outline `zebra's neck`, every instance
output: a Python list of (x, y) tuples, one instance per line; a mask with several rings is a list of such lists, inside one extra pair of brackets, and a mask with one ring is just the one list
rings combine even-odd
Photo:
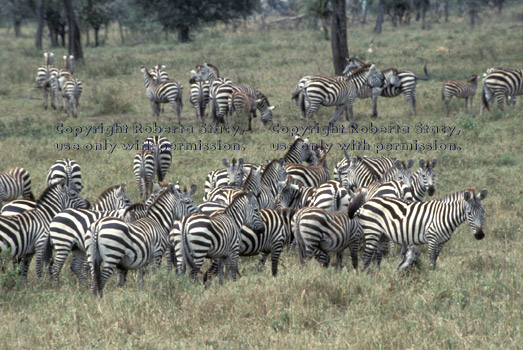
[(53, 185), (53, 187), (46, 190), (38, 200), (37, 202), (36, 209), (43, 213), (49, 221), (55, 216), (63, 210), (63, 192), (59, 189), (59, 185)]

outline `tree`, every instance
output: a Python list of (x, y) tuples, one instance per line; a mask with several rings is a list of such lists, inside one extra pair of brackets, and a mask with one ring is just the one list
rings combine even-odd
[(319, 20), (321, 25), (322, 31), (323, 31), (325, 40), (329, 40), (329, 32), (327, 24), (329, 19), (332, 14), (332, 9), (329, 0), (305, 0), (303, 3), (304, 6), (302, 10), (305, 15), (310, 16), (314, 18)]
[(345, 0), (331, 0), (332, 8), (333, 12), (331, 22), (331, 47), (333, 55), (333, 60), (335, 72), (336, 75), (341, 75), (346, 65), (346, 60), (349, 56), (349, 53), (347, 39), (347, 30), (346, 7)]
[(64, 9), (66, 14), (67, 19), (68, 33), (68, 50), (70, 54), (74, 55), (76, 61), (83, 60), (83, 53), (81, 43), (81, 36), (73, 6), (72, 5), (72, 0), (63, 0)]
[(385, 8), (385, 0), (379, 0), (378, 9), (378, 15), (376, 20), (376, 24), (374, 30), (374, 31), (376, 34), (380, 34), (382, 31), (382, 25), (384, 20)]
[(232, 0), (135, 0), (136, 4), (142, 7), (145, 13), (154, 13), (158, 22), (163, 26), (165, 31), (177, 31), (179, 41), (185, 42), (190, 40), (190, 30), (202, 25), (219, 21), (227, 23), (232, 19), (245, 18), (254, 12), (259, 6), (259, 0), (241, 0), (243, 1)]
[(38, 50), (42, 50), (42, 38), (44, 23), (45, 16), (44, 12), (45, 6), (45, 0), (39, 0), (39, 2), (37, 10), (37, 28), (35, 40), (35, 48)]
[(15, 37), (19, 37), (21, 34), (21, 25), (24, 20), (34, 20), (36, 17), (36, 4), (35, 0), (0, 0), (0, 7), (2, 15), (7, 19), (12, 21)]

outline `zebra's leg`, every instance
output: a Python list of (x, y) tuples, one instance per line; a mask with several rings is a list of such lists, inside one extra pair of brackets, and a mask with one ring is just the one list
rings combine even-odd
[(323, 267), (327, 268), (329, 266), (330, 262), (330, 255), (327, 253), (320, 250), (317, 250), (313, 253), (315, 258)]
[(116, 267), (117, 277), (117, 287), (121, 287), (126, 283), (126, 279), (128, 271), (123, 269), (117, 268)]
[(238, 269), (239, 251), (239, 243), (236, 248), (232, 250), (228, 258), (229, 258), (230, 267), (231, 271), (231, 275), (234, 282), (237, 280)]
[[(262, 253), (261, 256), (260, 260), (259, 258), (258, 272), (262, 272), (264, 268), (267, 258), (268, 260), (269, 253)], [(273, 256), (272, 254), (271, 257)]]
[(370, 264), (376, 251), (379, 241), (379, 233), (375, 232), (371, 233), (369, 233), (365, 235), (365, 249), (364, 251), (362, 261), (363, 259), (363, 269), (366, 270)]
[(176, 262), (174, 258), (174, 248), (170, 247), (168, 247), (165, 253), (166, 261), (166, 267), (168, 272), (171, 272), (173, 268), (173, 266), (174, 266), (176, 270)]
[(272, 253), (271, 251), (272, 275), (275, 277), (277, 275), (279, 260), (281, 253), (283, 249), (283, 242), (282, 242), (277, 245), (273, 246)]
[(218, 268), (219, 280), (219, 284), (222, 285), (223, 283), (224, 270), (223, 267), (225, 258), (221, 258), (223, 259), (218, 259)]
[(154, 118), (156, 114), (156, 103), (154, 101), (150, 100), (150, 104), (152, 112), (152, 117)]
[(23, 257), (22, 256), (20, 267), (20, 275), (23, 283), (27, 283), (27, 275), (29, 267), (29, 266), (34, 255), (34, 253), (30, 254), (28, 254)]
[(48, 110), (48, 97), (47, 88), (44, 86), (42, 86), (43, 93), (44, 105), (44, 109)]
[(379, 88), (374, 88), (371, 93), (372, 93), (371, 97), (372, 101), (372, 113), (371, 117), (373, 118), (377, 118), (378, 117), (377, 104), (377, 100), (381, 93), (383, 89)]
[(212, 259), (211, 261), (211, 265), (208, 270), (204, 273), (203, 279), (203, 283), (205, 284), (209, 281), (210, 281), (213, 276), (220, 272), (219, 270), (221, 269), (220, 265), (221, 261), (220, 259)]
[(351, 124), (353, 124), (354, 120), (353, 119), (352, 109), (352, 105), (348, 106), (349, 105), (338, 105), (340, 106), (336, 106), (335, 112), (333, 116), (329, 122), (329, 125), (334, 125), (341, 115), (346, 108), (349, 110), (349, 116), (351, 120)]
[(446, 116), (450, 115), (449, 114), (449, 109), (450, 99), (447, 100), (446, 98), (444, 102), (445, 112)]
[(499, 109), (503, 112), (505, 112), (504, 107), (504, 101), (506, 97), (502, 94), (498, 94), (494, 97), (496, 97), (497, 105)]
[(251, 127), (252, 119), (252, 115), (249, 111), (248, 116), (248, 130), (246, 131), (252, 131), (252, 125)]
[[(170, 104), (173, 110), (174, 115), (175, 117), (175, 121), (176, 123), (180, 123), (180, 110), (178, 102), (177, 103), (174, 99), (173, 101), (169, 101)], [(159, 113), (158, 114), (159, 116)]]
[(415, 116), (416, 114), (416, 104), (415, 89), (414, 91), (415, 87), (413, 85), (411, 93), (405, 93), (405, 97), (409, 106), (410, 110), (410, 114), (411, 116)]
[(349, 248), (352, 264), (354, 270), (357, 270), (358, 266), (358, 252), (359, 246), (360, 244), (359, 239), (355, 239), (349, 244)]
[(343, 267), (343, 263), (342, 265), (344, 252), (343, 250), (336, 253), (336, 268), (337, 270), (341, 270)]
[(84, 267), (85, 265), (85, 261), (86, 261), (84, 252), (78, 249), (74, 249), (72, 252), (72, 259), (70, 267), (71, 271), (75, 274), (80, 281), (83, 281), (87, 279), (86, 272)]
[(60, 246), (56, 244), (55, 245), (55, 249), (56, 253), (53, 264), (52, 269), (52, 276), (54, 283), (55, 288), (59, 288), (59, 276), (62, 268), (64, 264), (71, 249), (70, 245), (64, 245)]

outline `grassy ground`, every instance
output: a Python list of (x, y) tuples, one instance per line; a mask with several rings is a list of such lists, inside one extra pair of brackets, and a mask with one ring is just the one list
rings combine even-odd
[[(379, 99), (379, 119), (370, 120), (370, 101), (356, 101), (354, 110), (358, 124), (381, 126), (399, 125), (410, 128), (408, 134), (305, 134), (313, 143), (330, 142), (329, 166), (343, 157), (337, 144), (366, 140), (373, 148), (349, 153), (375, 155), (376, 144), (416, 143), (453, 143), (461, 150), (383, 151), (378, 154), (403, 158), (437, 158), (436, 197), (465, 188), (487, 188), (485, 239), (477, 242), (464, 224), (440, 254), (437, 271), (430, 271), (424, 250), (421, 268), (405, 278), (396, 274), (397, 258), (385, 259), (379, 272), (372, 268), (369, 274), (320, 268), (313, 260), (301, 268), (294, 252), (282, 255), (279, 277), (271, 278), (268, 269), (258, 274), (255, 259), (241, 260), (241, 277), (237, 283), (227, 281), (223, 286), (213, 285), (208, 289), (163, 271), (147, 276), (145, 288), (140, 288), (133, 276), (124, 288), (116, 290), (114, 278), (108, 282), (103, 300), (93, 298), (85, 285), (79, 285), (67, 268), (62, 271), (63, 288), (55, 291), (48, 282), (39, 285), (31, 268), (28, 286), (19, 286), (12, 271), (0, 276), (0, 349), (68, 348), (265, 348), (444, 349), (515, 349), (520, 347), (522, 318), (520, 239), (522, 233), (521, 176), (522, 114), (521, 101), (504, 115), (498, 110), (479, 116), (480, 95), (478, 91), (472, 113), (464, 113), (462, 101), (452, 101), (450, 115), (445, 117), (439, 90), (446, 79), (466, 80), (471, 73), (480, 75), (491, 66), (521, 67), (523, 33), (520, 27), (510, 28), (523, 17), (523, 5), (507, 8), (502, 16), (486, 12), (483, 21), (471, 32), (465, 19), (452, 18), (450, 23), (431, 24), (431, 30), (419, 31), (417, 25), (400, 28), (385, 26), (383, 34), (373, 40), (378, 49), (373, 55), (366, 52), (372, 37), (370, 26), (349, 29), (350, 54), (375, 62), (381, 68), (392, 66), (420, 73), (426, 63), (432, 79), (419, 82), (417, 91), (418, 115), (410, 118), (405, 98)], [(217, 142), (241, 144), (242, 151), (177, 151), (167, 180), (198, 185), (197, 201), (202, 197), (205, 174), (221, 165), (221, 157), (242, 157), (258, 163), (285, 153), (271, 148), (272, 143), (292, 143), (291, 134), (277, 134), (254, 121), (255, 133), (238, 135), (200, 133), (187, 97), (189, 70), (205, 60), (218, 66), (222, 75), (260, 88), (276, 107), (274, 121), (282, 126), (301, 126), (298, 110), (289, 96), (300, 77), (311, 74), (332, 75), (330, 43), (322, 40), (322, 34), (305, 27), (295, 31), (274, 30), (270, 32), (251, 30), (234, 34), (216, 28), (203, 30), (191, 44), (170, 43), (117, 46), (117, 32), (112, 33), (106, 47), (85, 49), (85, 63), (78, 64), (75, 75), (85, 83), (78, 119), (69, 119), (56, 111), (42, 109), (41, 93), (34, 87), (34, 74), (44, 57), (33, 49), (32, 28), (23, 28), (26, 36), (16, 40), (8, 36), (0, 37), (0, 169), (22, 166), (30, 171), (35, 194), (43, 192), (47, 169), (57, 158), (68, 157), (78, 160), (82, 166), (86, 197), (93, 200), (103, 189), (115, 183), (127, 182), (131, 196), (137, 200), (131, 164), (135, 151), (125, 151), (121, 144), (141, 141), (151, 134), (134, 132), (133, 123), (151, 126), (153, 121), (145, 95), (140, 67), (164, 62), (170, 75), (185, 85), (182, 125), (195, 128), (193, 133), (163, 134), (175, 143)], [(129, 127), (127, 134), (77, 136), (59, 133), (61, 122), (64, 127), (111, 125), (116, 122)], [(115, 151), (56, 151), (56, 144), (77, 143), (81, 148), (106, 141), (117, 145)], [(452, 126), (461, 134), (416, 133), (418, 123), (431, 126)], [(325, 126), (334, 109), (322, 108), (314, 119)], [(175, 126), (168, 106), (159, 126)], [(64, 49), (55, 49), (56, 64), (60, 66)]]

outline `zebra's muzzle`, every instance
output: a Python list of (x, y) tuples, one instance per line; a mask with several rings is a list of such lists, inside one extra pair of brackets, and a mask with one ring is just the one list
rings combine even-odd
[(435, 190), (433, 186), (430, 186), (428, 189), (428, 194), (429, 196), (433, 196), (435, 192)]
[(478, 240), (484, 239), (485, 235), (482, 228), (480, 228), (475, 232), (474, 237)]

